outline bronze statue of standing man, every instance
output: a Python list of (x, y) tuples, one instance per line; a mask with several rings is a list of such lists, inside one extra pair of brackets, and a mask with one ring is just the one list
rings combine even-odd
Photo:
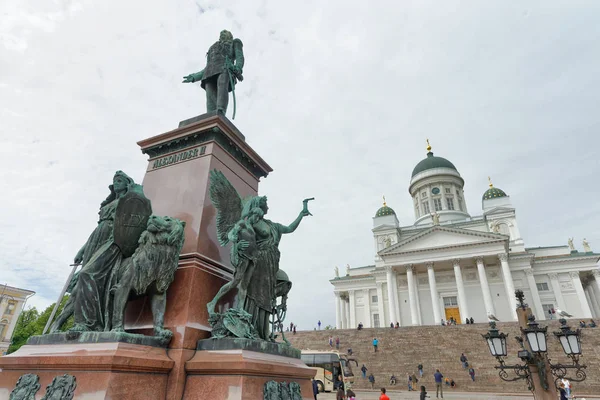
[(235, 115), (236, 102), (235, 97), (235, 84), (239, 81), (243, 80), (242, 72), (244, 64), (243, 45), (240, 39), (234, 39), (232, 33), (224, 29), (220, 34), (219, 40), (210, 47), (207, 54), (207, 62), (206, 66), (202, 71), (188, 75), (184, 77), (183, 83), (191, 83), (200, 81), (202, 88), (206, 90), (207, 104), (207, 112), (215, 111), (224, 115), (227, 109), (229, 97), (228, 93), (233, 91), (234, 106), (233, 119)]

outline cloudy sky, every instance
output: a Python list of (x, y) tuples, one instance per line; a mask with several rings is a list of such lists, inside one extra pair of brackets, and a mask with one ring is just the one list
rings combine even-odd
[(600, 84), (600, 1), (450, 1), (418, 0), (358, 2), (351, 1), (61, 0), (8, 0), (0, 2), (0, 145), (2, 195), (0, 199), (0, 282), (37, 291), (29, 303), (42, 308), (55, 300), (69, 272), (69, 263), (96, 224), (97, 212), (115, 170), (122, 169), (141, 182), (147, 163), (135, 142), (175, 128), (179, 121), (204, 112), (204, 91), (195, 85), (181, 83), (182, 76), (203, 68), (205, 52), (224, 27), (243, 40), (246, 59), (245, 80), (238, 87), (238, 113), (235, 122), (253, 148), (275, 169), (261, 184), (261, 193), (269, 195), (271, 220), (290, 223), (300, 210), (302, 198), (315, 196), (311, 209), (315, 217), (306, 219), (295, 234), (283, 239), (281, 264), (294, 282), (288, 315), (301, 329), (312, 328), (319, 318), (324, 324), (335, 324), (334, 296), (329, 281), (335, 265), (363, 266), (373, 262), (372, 219), (384, 193), (404, 226), (415, 222), (408, 185), (413, 166), (425, 156), (425, 139), (430, 138), (435, 154), (451, 159), (465, 179), (466, 200), (472, 215), (481, 214), (481, 195), (487, 188), (487, 175), (512, 197), (526, 246), (561, 245), (572, 235), (579, 248), (585, 236), (595, 250), (600, 250), (598, 164)]

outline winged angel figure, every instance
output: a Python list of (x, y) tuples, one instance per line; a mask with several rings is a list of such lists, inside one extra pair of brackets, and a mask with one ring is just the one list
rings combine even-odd
[[(273, 222), (263, 217), (268, 213), (267, 196), (252, 196), (243, 200), (221, 171), (213, 170), (210, 174), (210, 198), (217, 211), (217, 237), (222, 247), (231, 243), (231, 262), (234, 269), (233, 279), (222, 287), (211, 302), (207, 304), (210, 322), (213, 329), (213, 337), (232, 336), (254, 338), (273, 341), (275, 337), (274, 332), (282, 323), (285, 315), (287, 294), (291, 288), (291, 283), (285, 273), (279, 269), (280, 252), (278, 248), (281, 236), (295, 231), (304, 217), (310, 215), (307, 204), (311, 199), (305, 199), (303, 208), (296, 219), (288, 226)], [(224, 295), (233, 289), (237, 289), (232, 308), (222, 314), (215, 312), (215, 307)], [(280, 296), (281, 304), (276, 302)], [(269, 333), (271, 324), (273, 333)]]

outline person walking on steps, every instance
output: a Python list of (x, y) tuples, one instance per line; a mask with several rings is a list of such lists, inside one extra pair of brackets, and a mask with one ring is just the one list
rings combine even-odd
[(422, 378), (423, 374), (423, 365), (421, 364), (420, 363), (417, 367), (420, 377)]
[(366, 378), (366, 373), (368, 369), (366, 367), (364, 363), (361, 368), (361, 370), (363, 378)]
[(372, 344), (373, 344), (374, 352), (377, 352), (378, 350), (378, 339), (376, 338), (374, 338)]
[(374, 389), (375, 379), (375, 378), (372, 373), (371, 373), (368, 378), (368, 379), (371, 384), (371, 388)]
[(340, 345), (340, 341), (339, 337), (336, 337), (335, 342), (337, 351), (338, 349), (339, 351)]
[(473, 367), (469, 368), (469, 374), (473, 382), (474, 380), (475, 382), (475, 372), (473, 368), (471, 368)]
[(443, 398), (443, 383), (442, 385), (443, 376), (437, 368), (436, 371), (434, 375), (434, 378), (436, 386), (436, 398), (438, 398), (441, 394), (441, 398)]

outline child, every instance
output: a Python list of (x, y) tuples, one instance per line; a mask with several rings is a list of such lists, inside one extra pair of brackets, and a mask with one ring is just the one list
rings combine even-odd
[(347, 398), (349, 400), (356, 400), (356, 396), (354, 392), (350, 389), (348, 389), (347, 394), (346, 392)]
[(425, 398), (429, 398), (431, 396), (427, 396), (427, 394), (425, 386), (421, 386), (420, 389), (420, 400), (425, 400)]

